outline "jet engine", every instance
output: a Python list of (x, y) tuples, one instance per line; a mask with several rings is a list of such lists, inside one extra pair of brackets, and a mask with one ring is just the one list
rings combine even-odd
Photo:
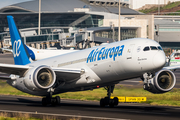
[(159, 93), (164, 93), (169, 91), (172, 90), (175, 85), (176, 81), (176, 78), (173, 72), (169, 70), (164, 70), (166, 69), (162, 70), (156, 73), (154, 77), (146, 81), (148, 82), (144, 84), (144, 89), (150, 92), (158, 94)]
[(55, 73), (50, 67), (46, 66), (38, 66), (40, 67), (33, 68), (29, 70), (26, 74), (24, 78), (24, 83), (27, 88), (31, 90), (46, 90), (52, 87), (53, 87), (54, 83), (55, 85), (56, 79), (56, 75)]

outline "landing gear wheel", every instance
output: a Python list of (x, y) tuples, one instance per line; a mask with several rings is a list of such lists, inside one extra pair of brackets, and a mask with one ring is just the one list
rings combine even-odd
[(42, 99), (42, 105), (44, 106), (48, 106), (46, 105), (51, 104), (53, 106), (59, 105), (60, 103), (60, 98), (61, 97), (57, 96), (53, 98), (47, 98), (49, 97), (43, 98)]
[(51, 104), (52, 106), (56, 106), (57, 103), (56, 98), (52, 98), (51, 100)]
[(42, 104), (43, 106), (47, 106), (47, 99), (46, 98), (42, 98)]
[(109, 107), (113, 108), (114, 106), (114, 99), (110, 99), (109, 102)]
[(56, 101), (56, 105), (59, 105), (61, 100), (60, 101), (60, 97), (58, 96), (55, 97)]
[(114, 105), (117, 106), (119, 102), (119, 99), (116, 97), (114, 97), (113, 101), (114, 99)]
[(117, 106), (119, 101), (120, 100), (116, 97), (115, 96), (112, 100), (111, 97), (111, 92), (112, 94), (115, 86), (116, 85), (111, 85), (113, 86), (107, 86), (105, 89), (107, 90), (107, 94), (108, 96), (104, 98), (103, 97), (100, 101), (100, 106), (103, 107), (107, 105), (109, 105), (111, 107)]
[(148, 90), (148, 85), (145, 83), (143, 86), (144, 90)]
[(110, 99), (107, 97), (103, 98), (100, 100), (100, 106), (102, 107), (106, 107), (104, 106), (109, 105), (109, 107), (113, 107), (118, 105), (118, 98), (116, 97), (113, 98), (115, 99)]
[(100, 102), (100, 107), (105, 107), (105, 99), (101, 99)]
[(104, 98), (105, 104), (105, 105), (109, 105), (109, 102), (110, 98), (106, 97)]

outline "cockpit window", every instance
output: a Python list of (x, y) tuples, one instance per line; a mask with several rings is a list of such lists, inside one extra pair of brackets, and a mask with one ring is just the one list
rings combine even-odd
[(158, 46), (159, 51), (160, 50), (163, 50), (162, 47)]
[(151, 50), (158, 50), (157, 47), (153, 46), (150, 46)]
[(143, 51), (149, 51), (150, 49), (148, 46), (144, 48)]

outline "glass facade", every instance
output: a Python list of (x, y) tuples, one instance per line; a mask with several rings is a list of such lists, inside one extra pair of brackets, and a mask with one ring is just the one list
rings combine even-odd
[(178, 49), (180, 49), (180, 42), (160, 42), (160, 45), (164, 48)]
[[(41, 16), (41, 27), (74, 27), (81, 28), (96, 27), (100, 27), (98, 26), (102, 24), (98, 21), (100, 21), (104, 19), (104, 16), (98, 15), (91, 15), (86, 19), (79, 23), (74, 25), (75, 26), (70, 26), (70, 24), (86, 15), (85, 13), (42, 13)], [(11, 15), (13, 16), (17, 26), (20, 29), (27, 28), (31, 28), (38, 27), (38, 13), (31, 13), (25, 12), (27, 13), (20, 13), (4, 14), (0, 14), (0, 33), (4, 32), (8, 27), (7, 19), (7, 15)]]
[[(121, 28), (121, 40), (129, 39), (132, 38), (136, 38), (137, 36), (137, 29), (127, 29)], [(108, 38), (113, 39), (113, 31), (111, 30), (108, 30), (104, 31), (97, 32), (94, 34), (98, 37)], [(115, 29), (115, 33), (114, 38), (116, 40), (118, 40), (118, 29)]]
[[(27, 43), (30, 42), (35, 42), (44, 41), (55, 40), (59, 40), (59, 35), (42, 35), (40, 36), (34, 36), (26, 37), (26, 41)], [(21, 41), (24, 41), (24, 37), (20, 38), (23, 40)]]

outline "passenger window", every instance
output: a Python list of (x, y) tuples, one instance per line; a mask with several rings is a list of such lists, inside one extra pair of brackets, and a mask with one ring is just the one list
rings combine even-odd
[(149, 51), (151, 49), (148, 47), (146, 47), (142, 50), (145, 51)]
[(153, 46), (150, 46), (151, 50), (158, 50), (157, 47)]
[(160, 50), (163, 50), (162, 47), (158, 46), (159, 51)]

